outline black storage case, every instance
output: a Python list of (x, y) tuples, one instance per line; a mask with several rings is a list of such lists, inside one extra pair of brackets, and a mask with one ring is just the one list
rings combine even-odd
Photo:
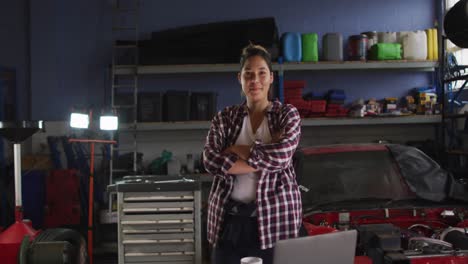
[(228, 21), (189, 26), (182, 27), (155, 32), (152, 33), (152, 38), (148, 40), (140, 41), (139, 60), (140, 64), (182, 64), (217, 63), (238, 63), (241, 51), (241, 49), (250, 43), (250, 42), (264, 46), (271, 54), (274, 61), (277, 57), (279, 52), (278, 44), (279, 42), (278, 31), (274, 17), (263, 18), (233, 21)]
[(162, 94), (159, 92), (141, 92), (138, 96), (138, 122), (162, 122), (162, 111), (163, 107), (162, 98)]
[(164, 100), (163, 121), (188, 121), (190, 117), (190, 93), (187, 91), (167, 91), (164, 95)]
[(191, 94), (190, 115), (190, 120), (211, 120), (216, 113), (217, 107), (217, 94), (210, 92), (194, 92)]

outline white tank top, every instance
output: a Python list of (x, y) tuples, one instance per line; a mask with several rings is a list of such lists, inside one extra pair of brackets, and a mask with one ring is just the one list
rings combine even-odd
[[(231, 194), (231, 199), (244, 203), (248, 203), (256, 199), (256, 193), (258, 180), (258, 176), (259, 172), (252, 172), (254, 173), (242, 174), (236, 175), (235, 177), (233, 190)], [(269, 129), (268, 120), (266, 116), (264, 118), (262, 122), (258, 128), (255, 134), (254, 134), (252, 129), (249, 115), (246, 115), (244, 118), (242, 127), (239, 135), (236, 141), (235, 145), (252, 145), (255, 140), (259, 140), (264, 143), (271, 143), (271, 135)]]

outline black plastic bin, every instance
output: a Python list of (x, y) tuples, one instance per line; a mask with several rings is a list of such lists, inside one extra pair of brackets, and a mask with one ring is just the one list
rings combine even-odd
[(162, 94), (159, 92), (143, 92), (138, 94), (138, 122), (162, 122), (162, 109), (163, 111)]
[(190, 93), (187, 91), (168, 91), (164, 94), (163, 121), (188, 121), (190, 118)]
[(211, 120), (216, 113), (217, 107), (217, 94), (210, 92), (194, 92), (191, 94), (190, 115), (190, 120)]

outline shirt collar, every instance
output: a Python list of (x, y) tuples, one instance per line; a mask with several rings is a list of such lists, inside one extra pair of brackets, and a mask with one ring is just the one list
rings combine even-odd
[[(269, 113), (276, 112), (281, 105), (281, 102), (277, 99), (273, 101), (271, 101), (271, 102), (268, 106), (266, 110), (266, 113)], [(248, 110), (247, 105), (245, 100), (241, 105), (240, 110), (243, 117), (247, 115), (248, 115)]]

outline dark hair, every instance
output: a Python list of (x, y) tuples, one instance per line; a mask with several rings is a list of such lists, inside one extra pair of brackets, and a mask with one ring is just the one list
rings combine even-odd
[(263, 58), (267, 64), (269, 69), (272, 73), (273, 69), (272, 68), (271, 56), (267, 50), (263, 47), (259, 45), (255, 45), (251, 43), (250, 44), (243, 48), (240, 60), (241, 71), (244, 66), (247, 60), (251, 57), (255, 56), (259, 56)]

